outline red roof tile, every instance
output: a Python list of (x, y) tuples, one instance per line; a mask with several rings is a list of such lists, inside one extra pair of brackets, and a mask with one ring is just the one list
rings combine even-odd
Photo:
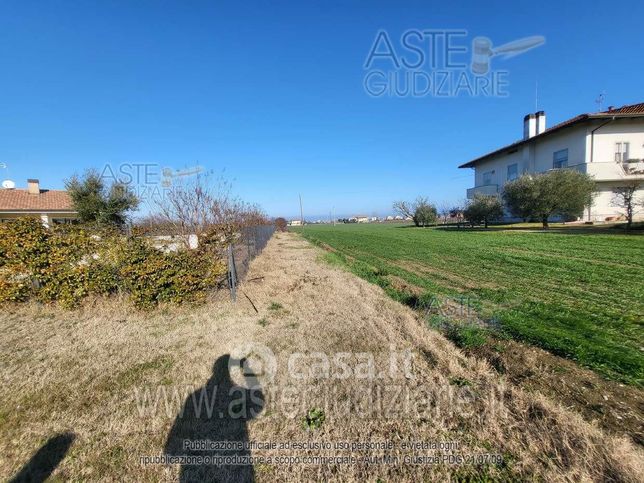
[(71, 199), (67, 191), (59, 190), (40, 190), (40, 194), (31, 194), (25, 189), (0, 189), (0, 211), (37, 211), (41, 212), (56, 211), (61, 211), (74, 212)]
[(611, 115), (616, 114), (644, 114), (644, 103), (638, 103), (640, 104), (626, 105), (619, 108), (614, 108), (610, 110), (601, 112), (603, 114), (607, 114)]

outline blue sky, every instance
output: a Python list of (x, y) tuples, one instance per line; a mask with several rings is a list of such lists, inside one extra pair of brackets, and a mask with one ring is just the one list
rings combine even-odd
[[(605, 91), (604, 107), (644, 101), (641, 27), (644, 5), (641, 1), (600, 3), (584, 1), (533, 2), (331, 1), (111, 1), (93, 2), (4, 0), (0, 5), (0, 161), (9, 166), (0, 172), (24, 187), (27, 177), (39, 177), (42, 187), (61, 188), (65, 178), (88, 167), (102, 168), (105, 164), (150, 163), (176, 168), (198, 165), (225, 175), (233, 184), (235, 192), (247, 200), (260, 203), (270, 215), (294, 216), (299, 212), (298, 193), (302, 193), (306, 217), (326, 217), (334, 207), (336, 214), (367, 213), (389, 214), (393, 200), (424, 195), (437, 202), (462, 200), (473, 181), (472, 171), (456, 169), (459, 164), (520, 137), (523, 114), (535, 111), (535, 85), (538, 81), (539, 108), (546, 111), (549, 126), (575, 114), (596, 110), (595, 98)], [(546, 44), (512, 59), (492, 59), (492, 67), (508, 71), (507, 97), (371, 97), (363, 90), (364, 64), (378, 30), (385, 30), (398, 47), (400, 35), (408, 29), (467, 29), (466, 47), (474, 36), (487, 36), (497, 45), (526, 36), (543, 35)]]

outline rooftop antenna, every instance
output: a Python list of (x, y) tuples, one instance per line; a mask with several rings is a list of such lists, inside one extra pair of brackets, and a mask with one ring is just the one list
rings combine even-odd
[(535, 112), (538, 112), (538, 80), (536, 80), (535, 83)]
[(599, 95), (595, 101), (595, 102), (598, 106), (598, 111), (602, 111), (602, 105), (605, 99), (605, 93), (603, 92), (599, 94)]

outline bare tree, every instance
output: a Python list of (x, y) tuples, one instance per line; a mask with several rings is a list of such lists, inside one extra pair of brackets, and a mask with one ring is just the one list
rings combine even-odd
[(208, 175), (197, 175), (196, 177), (182, 181), (166, 192), (164, 197), (157, 202), (157, 211), (153, 218), (176, 235), (180, 235), (187, 245), (190, 234), (198, 237), (200, 246), (205, 243), (220, 246), (226, 245), (236, 238), (243, 227), (248, 226), (267, 223), (267, 217), (258, 206), (246, 203), (231, 195), (231, 185), (221, 178), (211, 181)]
[(399, 201), (395, 201), (392, 207), (394, 212), (404, 218), (412, 218), (415, 212), (416, 202)]
[(438, 209), (438, 213), (442, 219), (443, 224), (446, 224), (448, 220), (451, 216), (452, 207), (449, 203), (445, 202), (444, 202), (440, 204)]
[(644, 206), (644, 199), (638, 197), (638, 190), (642, 187), (642, 183), (637, 180), (633, 180), (627, 182), (623, 185), (613, 189), (613, 197), (611, 203), (614, 206), (622, 209), (627, 219), (627, 229), (631, 229), (634, 215), (638, 210), (638, 207)]

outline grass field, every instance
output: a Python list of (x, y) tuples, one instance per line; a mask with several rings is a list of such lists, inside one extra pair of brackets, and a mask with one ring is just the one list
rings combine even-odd
[(331, 258), (348, 266), (352, 272), (383, 287), (394, 298), (413, 305), (422, 297), (468, 295), (482, 318), (498, 322), (504, 333), (574, 360), (609, 378), (638, 386), (643, 385), (644, 365), (644, 236), (588, 230), (495, 230), (485, 231), (426, 229), (389, 224), (308, 226), (300, 231), (309, 240), (332, 247)]
[[(376, 286), (320, 260), (326, 253), (291, 233), (277, 233), (251, 265), (248, 277), (239, 287), (240, 298), (233, 304), (227, 292), (218, 293), (203, 306), (163, 306), (148, 312), (135, 311), (120, 297), (93, 300), (72, 311), (36, 303), (14, 305), (0, 313), (0, 364), (3, 384), (0, 396), (0, 481), (43, 481), (50, 470), (50, 481), (222, 481), (292, 482), (309, 481), (554, 481), (602, 481), (641, 482), (644, 451), (619, 432), (606, 431), (582, 418), (561, 401), (516, 386), (481, 359), (464, 354), (438, 332), (424, 328), (415, 312), (392, 300)], [(182, 450), (185, 441), (311, 443), (320, 447), (280, 449), (256, 447), (249, 454), (267, 459), (252, 466), (208, 464), (152, 464), (144, 459), (165, 455), (225, 457), (248, 455), (248, 450)], [(249, 344), (274, 353), (274, 378), (268, 371), (258, 377), (261, 405), (249, 395), (241, 372), (227, 369), (232, 355)], [(454, 464), (442, 462), (408, 464), (406, 457), (442, 454), (403, 447), (405, 443), (458, 442), (454, 455), (479, 455), (482, 459)], [(323, 458), (348, 456), (372, 458), (395, 455), (397, 462), (341, 464)], [(367, 448), (348, 451), (343, 444), (390, 441), (396, 446), (386, 452)], [(364, 377), (365, 354), (373, 361), (374, 377)], [(320, 461), (283, 461), (284, 457), (316, 457)], [(410, 365), (400, 363), (403, 352), (411, 356)], [(398, 369), (392, 371), (392, 354), (397, 354)], [(321, 360), (331, 361), (326, 374)], [(212, 409), (199, 417), (199, 407)], [(243, 411), (247, 404), (260, 413)], [(312, 411), (323, 418), (310, 418)]]

